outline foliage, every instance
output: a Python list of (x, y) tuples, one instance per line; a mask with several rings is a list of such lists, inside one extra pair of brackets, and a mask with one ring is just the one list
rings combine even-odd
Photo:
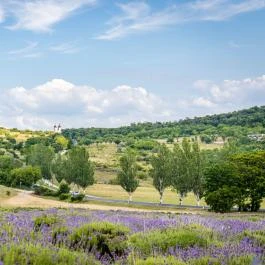
[(58, 265), (70, 265), (74, 264), (78, 265), (99, 265), (99, 263), (95, 261), (95, 259), (82, 253), (70, 251), (64, 248), (54, 249), (48, 248), (41, 245), (25, 244), (27, 243), (21, 244), (18, 245), (14, 244), (10, 245), (6, 245), (0, 246), (0, 260), (2, 260), (4, 265), (12, 265), (16, 264), (23, 265)]
[(62, 200), (66, 200), (70, 198), (70, 194), (68, 193), (60, 193), (59, 195), (59, 199)]
[(43, 177), (47, 179), (51, 179), (51, 169), (52, 161), (54, 157), (54, 150), (50, 147), (46, 146), (42, 144), (38, 144), (30, 146), (27, 152), (26, 160), (28, 165), (36, 166), (40, 167), (41, 171)]
[(73, 202), (79, 202), (84, 201), (82, 200), (86, 197), (85, 196), (84, 194), (78, 194), (76, 195), (71, 195), (70, 199), (72, 203)]
[(8, 186), (10, 186), (12, 182), (12, 180), (10, 177), (10, 173), (12, 169), (18, 168), (22, 166), (22, 162), (17, 159), (14, 158), (14, 157), (6, 155), (0, 155), (0, 184)]
[(36, 217), (34, 220), (34, 229), (35, 231), (39, 231), (43, 225), (48, 226), (48, 227), (53, 225), (59, 221), (58, 217), (57, 216), (49, 215), (41, 215), (43, 216)]
[(23, 186), (30, 187), (40, 179), (41, 179), (41, 171), (39, 167), (26, 166), (26, 167), (17, 168), (10, 171), (10, 180), (11, 186), (15, 187), (18, 186)]
[(158, 150), (158, 154), (154, 155), (151, 161), (152, 169), (150, 173), (151, 176), (153, 180), (153, 185), (159, 193), (160, 195), (160, 204), (162, 204), (163, 200), (163, 196), (165, 189), (171, 185), (171, 153), (168, 148), (164, 145), (161, 145)]
[(121, 170), (118, 174), (118, 180), (121, 186), (129, 195), (129, 202), (131, 201), (131, 197), (133, 192), (136, 190), (139, 185), (139, 182), (136, 177), (137, 171), (137, 169), (136, 158), (134, 154), (128, 151), (127, 153), (123, 155), (120, 159), (120, 166)]
[(140, 252), (142, 255), (146, 256), (150, 255), (156, 251), (157, 252), (165, 253), (170, 247), (177, 247), (186, 248), (194, 246), (200, 246), (202, 247), (207, 245), (207, 240), (201, 237), (200, 233), (196, 231), (192, 231), (184, 228), (180, 229), (172, 229), (158, 230), (152, 231), (148, 233), (141, 233), (135, 234), (130, 237), (130, 245), (134, 248), (136, 252)]
[(63, 182), (61, 182), (59, 186), (58, 194), (60, 195), (61, 194), (68, 194), (70, 192), (70, 188), (68, 184)]
[(38, 185), (33, 185), (34, 192), (36, 195), (45, 196), (57, 196), (58, 194), (58, 192), (54, 190), (50, 189), (49, 188)]
[(209, 142), (213, 140), (212, 136), (217, 135), (225, 138), (232, 137), (246, 136), (252, 133), (264, 133), (265, 119), (265, 106), (260, 106), (224, 114), (212, 115), (208, 115), (204, 117), (196, 117), (192, 119), (187, 118), (183, 120), (172, 122), (159, 122), (153, 123), (149, 122), (141, 123), (133, 123), (129, 126), (125, 126), (117, 128), (90, 128), (70, 129), (66, 129), (62, 132), (64, 136), (70, 139), (75, 139), (78, 143), (82, 144), (88, 139), (90, 143), (103, 142), (113, 142), (117, 139), (123, 142), (135, 142), (135, 139), (167, 139), (171, 136), (180, 137), (184, 137), (194, 135), (202, 135), (203, 140)]
[(89, 161), (89, 155), (87, 151), (84, 147), (73, 147), (67, 154), (67, 166), (66, 168), (67, 172), (66, 181), (69, 183), (73, 182), (80, 186), (84, 188), (94, 183), (94, 168), (93, 164)]
[(69, 238), (70, 240), (70, 249), (82, 249), (88, 252), (98, 250), (101, 256), (108, 254), (113, 260), (113, 254), (120, 256), (124, 253), (127, 247), (127, 243), (126, 241), (129, 230), (128, 228), (122, 225), (114, 224), (107, 222), (100, 222), (96, 223), (91, 223), (75, 229)]
[(234, 163), (240, 178), (240, 187), (243, 192), (244, 196), (250, 200), (250, 211), (257, 211), (260, 207), (262, 200), (265, 196), (265, 151), (258, 151), (256, 152), (250, 152), (238, 154), (233, 156), (232, 159), (233, 163)]

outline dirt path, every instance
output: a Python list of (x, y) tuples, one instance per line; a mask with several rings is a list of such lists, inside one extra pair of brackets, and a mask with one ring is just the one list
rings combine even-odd
[[(49, 199), (45, 199), (33, 195), (32, 192), (24, 191), (20, 191), (17, 195), (10, 198), (6, 199), (0, 201), (0, 207), (10, 207), (37, 208), (79, 208), (97, 210), (121, 210), (125, 211), (158, 212), (163, 212), (163, 210), (159, 210), (141, 209), (133, 208), (122, 206), (103, 205), (87, 203), (88, 204), (82, 203), (70, 203), (54, 200)], [(171, 210), (165, 209), (164, 211), (168, 212), (172, 212), (191, 213), (190, 211), (175, 210)]]

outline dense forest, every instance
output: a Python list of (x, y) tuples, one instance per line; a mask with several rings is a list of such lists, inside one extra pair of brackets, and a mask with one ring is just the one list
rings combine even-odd
[(224, 114), (212, 115), (208, 115), (203, 117), (187, 118), (186, 119), (172, 122), (159, 122), (153, 123), (149, 122), (141, 123), (134, 123), (129, 126), (125, 126), (117, 128), (91, 128), (69, 129), (63, 130), (63, 135), (68, 138), (70, 138), (82, 144), (89, 144), (95, 142), (112, 142), (129, 141), (132, 139), (143, 139), (147, 138), (154, 139), (167, 139), (171, 142), (174, 138), (200, 135), (203, 140), (208, 143), (215, 140), (217, 136), (224, 138), (231, 137), (245, 137), (250, 134), (265, 133), (265, 106), (258, 107), (256, 106), (251, 108)]

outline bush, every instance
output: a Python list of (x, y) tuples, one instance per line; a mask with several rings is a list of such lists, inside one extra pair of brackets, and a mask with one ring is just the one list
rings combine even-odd
[(11, 193), (8, 189), (6, 192), (7, 197), (8, 195), (9, 197)]
[(257, 245), (261, 246), (265, 246), (265, 231), (263, 230), (259, 230), (255, 231), (245, 231), (243, 235), (246, 236), (251, 239), (255, 242), (256, 242)]
[(62, 200), (66, 200), (70, 198), (70, 194), (68, 193), (63, 193), (59, 194), (59, 199)]
[(77, 264), (88, 265), (99, 265), (99, 263), (93, 258), (84, 254), (84, 253), (70, 251), (66, 249), (62, 248), (58, 248), (54, 249), (44, 247), (39, 245), (25, 244), (21, 244), (17, 245), (2, 245), (0, 248), (0, 260), (6, 265), (12, 265), (16, 264), (23, 265), (69, 265)]
[(57, 196), (57, 191), (52, 190), (42, 186), (36, 185), (34, 185), (33, 188), (35, 194), (41, 196)]
[(58, 227), (53, 229), (52, 236), (52, 244), (60, 246), (64, 244), (65, 243), (64, 239), (69, 235), (69, 232), (67, 227), (61, 226), (63, 227)]
[(10, 173), (12, 181), (11, 186), (19, 186), (23, 185), (24, 186), (29, 187), (40, 179), (41, 179), (41, 172), (40, 168), (36, 167), (28, 166), (26, 167), (18, 168), (11, 170), (11, 173)]
[(47, 226), (51, 226), (56, 223), (58, 222), (58, 217), (56, 216), (48, 215), (50, 216), (46, 215), (41, 216), (37, 217), (34, 220), (34, 229), (35, 231), (39, 231), (40, 230), (42, 226), (46, 225)]
[(205, 200), (208, 205), (210, 206), (213, 211), (218, 212), (224, 213), (225, 212), (229, 212), (235, 203), (236, 196), (236, 192), (232, 191), (234, 190), (228, 187), (224, 187), (209, 193), (205, 196)]
[(144, 172), (142, 172), (142, 171), (138, 173), (138, 178), (142, 180), (147, 180), (148, 179), (148, 175)]
[(71, 195), (71, 199), (70, 197), (71, 202), (79, 202), (83, 201), (83, 200), (85, 196), (84, 194), (79, 194), (75, 195)]
[(94, 223), (86, 224), (79, 228), (75, 229), (69, 238), (70, 242), (70, 248), (73, 249), (78, 250), (82, 249), (87, 252), (98, 251), (101, 257), (104, 255), (108, 255), (112, 259), (114, 258), (113, 255), (114, 254), (118, 256), (122, 256), (124, 254), (127, 247), (127, 234), (129, 233), (129, 229), (122, 225), (105, 222)]
[(130, 243), (133, 248), (137, 251), (146, 256), (151, 255), (155, 251), (160, 251), (164, 254), (170, 247), (174, 247), (178, 246), (182, 248), (186, 248), (194, 246), (198, 246), (202, 247), (207, 245), (207, 240), (200, 236), (200, 231), (192, 231), (184, 228), (182, 229), (172, 229), (158, 230), (152, 231), (148, 233), (136, 233), (130, 237)]
[(61, 194), (68, 194), (70, 192), (70, 188), (68, 184), (66, 183), (62, 183), (64, 182), (60, 183), (58, 192), (59, 196)]

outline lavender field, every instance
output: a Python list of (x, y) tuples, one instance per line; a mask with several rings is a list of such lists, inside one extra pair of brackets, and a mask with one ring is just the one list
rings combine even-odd
[(217, 265), (260, 265), (265, 263), (265, 218), (261, 215), (236, 215), (232, 216), (220, 215), (184, 215), (155, 213), (104, 211), (92, 211), (72, 209), (68, 210), (58, 209), (49, 210), (35, 210), (1, 211), (0, 216), (0, 264), (8, 265), (19, 264), (40, 264), (44, 265), (57, 264), (90, 264), (101, 264), (158, 265), (163, 264), (180, 265), (184, 264), (197, 265), (204, 265), (208, 264)]

